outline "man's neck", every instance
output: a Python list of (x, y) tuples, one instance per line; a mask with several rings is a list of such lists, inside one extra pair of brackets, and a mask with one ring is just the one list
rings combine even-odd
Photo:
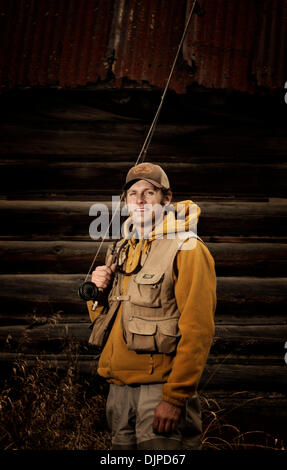
[(144, 227), (140, 224), (139, 225), (135, 224), (134, 223), (135, 233), (135, 238), (141, 239), (145, 238), (147, 239), (155, 227), (156, 226), (151, 224), (149, 225), (145, 224)]

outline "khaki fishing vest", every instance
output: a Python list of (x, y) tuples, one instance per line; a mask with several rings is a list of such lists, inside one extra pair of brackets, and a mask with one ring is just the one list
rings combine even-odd
[(122, 309), (121, 322), (123, 337), (128, 349), (141, 353), (161, 353), (170, 354), (174, 353), (181, 334), (179, 330), (178, 323), (180, 312), (177, 306), (174, 294), (173, 265), (177, 253), (187, 239), (194, 238), (194, 247), (198, 239), (202, 241), (194, 232), (185, 232), (180, 234), (182, 238), (154, 240), (151, 245), (151, 249), (142, 261), (142, 267), (137, 274), (132, 275), (125, 294), (121, 296), (121, 288), (122, 274), (116, 273), (112, 288), (108, 298), (108, 309), (98, 316), (94, 322), (93, 329), (89, 342), (99, 347), (103, 347), (111, 329), (119, 307), (122, 302)]

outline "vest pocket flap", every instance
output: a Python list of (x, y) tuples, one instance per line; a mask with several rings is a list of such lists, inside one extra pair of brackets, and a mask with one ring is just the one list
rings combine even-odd
[(178, 327), (178, 318), (169, 318), (159, 321), (158, 320), (157, 326), (161, 334), (168, 336), (176, 337), (180, 336), (180, 333)]
[(139, 318), (132, 317), (129, 321), (128, 326), (129, 332), (132, 333), (140, 335), (153, 335), (156, 333), (156, 329), (157, 327), (155, 322), (147, 321), (143, 319)]
[(135, 282), (138, 284), (147, 284), (147, 285), (151, 284), (155, 284), (159, 282), (162, 278), (164, 274), (164, 272), (162, 271), (142, 272), (142, 269), (136, 276), (135, 278)]

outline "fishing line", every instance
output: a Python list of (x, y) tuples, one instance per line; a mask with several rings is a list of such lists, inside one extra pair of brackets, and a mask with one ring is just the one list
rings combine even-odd
[[(157, 110), (145, 140), (135, 163), (136, 167), (139, 163), (143, 163), (146, 157), (149, 146), (155, 130), (156, 126), (164, 101), (180, 52), (182, 46), (187, 33), (188, 28), (192, 17), (195, 12), (200, 16), (204, 15), (204, 11), (200, 7), (198, 0), (194, 0), (182, 35), (168, 78)], [(86, 282), (89, 276), (94, 265), (108, 233), (115, 217), (115, 216), (120, 208), (121, 203), (124, 197), (124, 192), (122, 187), (121, 196), (117, 206), (114, 212), (111, 220), (97, 250), (85, 279), (84, 283)], [(109, 266), (112, 262), (116, 242), (115, 242), (112, 249), (111, 256), (106, 265)], [(81, 298), (82, 296), (80, 292), (81, 286), (79, 291)]]

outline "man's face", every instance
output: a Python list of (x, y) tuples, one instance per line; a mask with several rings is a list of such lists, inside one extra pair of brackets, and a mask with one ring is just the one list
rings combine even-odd
[(127, 190), (126, 203), (133, 221), (137, 225), (143, 225), (144, 224), (149, 225), (152, 221), (156, 221), (162, 213), (164, 205), (170, 201), (171, 197), (167, 196), (163, 197), (162, 193), (160, 189), (154, 189), (154, 186), (150, 183), (144, 180), (140, 180), (135, 183)]

